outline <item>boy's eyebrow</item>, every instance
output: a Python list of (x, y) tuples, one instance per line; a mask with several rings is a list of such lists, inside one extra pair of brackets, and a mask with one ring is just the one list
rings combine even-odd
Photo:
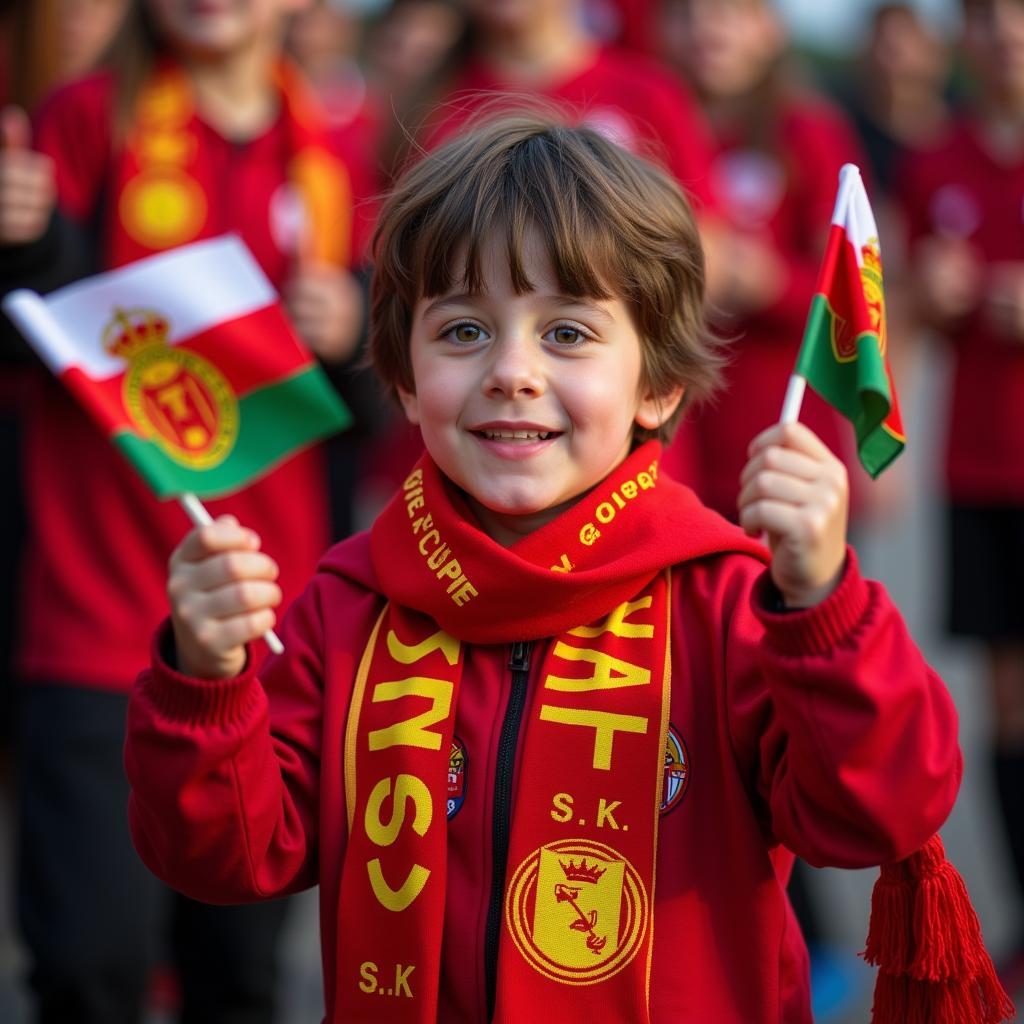
[[(575, 297), (558, 294), (541, 296), (542, 300), (557, 306), (583, 309), (589, 314), (598, 318), (610, 324), (614, 322), (614, 317), (606, 310), (582, 297)], [(424, 311), (424, 316), (428, 316), (446, 309), (477, 301), (482, 297), (479, 293), (463, 292), (441, 297), (430, 303)]]

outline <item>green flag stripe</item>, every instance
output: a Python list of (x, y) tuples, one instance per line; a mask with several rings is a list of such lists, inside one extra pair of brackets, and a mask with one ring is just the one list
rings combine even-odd
[(865, 332), (856, 339), (857, 357), (843, 363), (837, 360), (833, 351), (832, 338), (835, 316), (824, 295), (819, 293), (814, 298), (803, 345), (798, 358), (795, 372), (804, 377), (812, 388), (853, 423), (857, 440), (858, 452), (865, 469), (876, 477), (902, 449), (903, 443), (883, 426), (891, 408), (892, 399), (888, 376), (878, 337), (874, 332)]
[(218, 497), (238, 489), (269, 470), (298, 450), (349, 425), (352, 419), (319, 366), (315, 364), (307, 369), (282, 380), (249, 393), (239, 400), (239, 434), (231, 451), (222, 463), (208, 469), (192, 469), (174, 460), (157, 444), (130, 431), (118, 431), (112, 437), (114, 444), (132, 463), (159, 498), (166, 498), (189, 491), (203, 497)]

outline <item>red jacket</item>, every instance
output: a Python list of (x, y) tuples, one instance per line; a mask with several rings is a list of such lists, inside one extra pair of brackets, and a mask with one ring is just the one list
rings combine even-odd
[[(126, 692), (148, 659), (148, 638), (166, 611), (166, 564), (169, 554), (191, 526), (175, 502), (159, 502), (106, 437), (57, 381), (40, 372), (25, 407), (24, 452), (25, 496), (31, 528), (23, 575), (19, 668), (23, 677)], [(207, 503), (212, 515), (230, 512), (262, 536), (265, 549), (279, 559), (286, 599), (297, 596), (329, 540), (326, 477), (321, 450), (312, 449), (299, 454), (256, 483), (229, 498)], [(36, 146), (56, 160), (59, 207), (68, 218), (87, 225), (108, 198), (114, 79), (108, 74), (98, 74), (60, 89), (43, 107), (37, 125)], [(200, 238), (238, 231), (275, 285), (283, 284), (291, 263), (274, 239), (271, 198), (286, 179), (286, 152), (279, 123), (247, 144), (234, 143), (202, 124), (201, 146), (228, 183), (221, 201), (212, 204)], [(301, 529), (296, 527), (293, 509), (303, 508)]]
[[(762, 610), (763, 567), (747, 555), (723, 554), (685, 563), (673, 570), (671, 724), (679, 743), (667, 768), (679, 784), (659, 826), (650, 1020), (659, 1024), (806, 1024), (811, 1021), (806, 949), (784, 892), (794, 853), (817, 865), (864, 867), (908, 855), (943, 823), (953, 803), (961, 774), (955, 710), (940, 679), (928, 668), (882, 586), (862, 580), (851, 552), (843, 582), (829, 600), (810, 610), (778, 615)], [(177, 675), (161, 657), (170, 635), (158, 633), (152, 669), (141, 676), (130, 702), (126, 765), (133, 789), (129, 812), (136, 849), (159, 877), (193, 897), (212, 902), (250, 901), (319, 884), (327, 1021), (336, 1022), (336, 991), (359, 980), (337, 977), (337, 950), (358, 922), (338, 920), (339, 887), (346, 842), (342, 745), (356, 668), (382, 602), (364, 534), (333, 548), (283, 625), (284, 655), (228, 681), (202, 681)], [(439, 1020), (486, 1021), (484, 930), (492, 879), (491, 840), (495, 767), (511, 681), (508, 644), (468, 647), (454, 731), (464, 753), (464, 769), (449, 806), (448, 877)], [(531, 690), (538, 686), (543, 642), (533, 649)], [(516, 788), (532, 784), (517, 773)]]
[[(1024, 505), (1024, 344), (1002, 337), (993, 329), (984, 310), (979, 307), (949, 334), (955, 346), (955, 367), (946, 435), (946, 478), (950, 496), (956, 502)], [(912, 242), (929, 235), (962, 240), (973, 248), (985, 275), (995, 263), (1024, 261), (1024, 160), (997, 159), (981, 139), (977, 123), (964, 117), (932, 149), (912, 155), (905, 166), (899, 195), (906, 211)]]

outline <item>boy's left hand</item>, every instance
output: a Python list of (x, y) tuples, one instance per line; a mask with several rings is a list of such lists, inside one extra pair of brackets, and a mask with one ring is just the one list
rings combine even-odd
[(828, 597), (837, 586), (845, 565), (849, 481), (845, 467), (810, 429), (799, 423), (774, 425), (757, 436), (749, 447), (749, 460), (741, 475), (741, 491), (738, 501), (740, 524), (750, 536), (765, 535), (772, 554), (771, 575), (788, 608), (811, 607)]

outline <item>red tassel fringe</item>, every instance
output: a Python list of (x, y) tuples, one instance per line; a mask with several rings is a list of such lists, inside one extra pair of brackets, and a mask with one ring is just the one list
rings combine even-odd
[(946, 858), (939, 836), (933, 836), (921, 849), (904, 860), (883, 866), (872, 896), (871, 920), (864, 958), (879, 968), (871, 1024), (997, 1024), (1014, 1016), (1014, 1006), (997, 979), (993, 964), (984, 946), (979, 923), (962, 878)]

